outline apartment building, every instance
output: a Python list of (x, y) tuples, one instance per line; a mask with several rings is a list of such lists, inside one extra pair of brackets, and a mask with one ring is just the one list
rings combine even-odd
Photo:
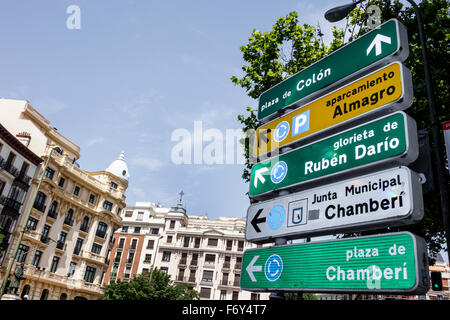
[(0, 234), (3, 236), (0, 245), (0, 265), (3, 261), (11, 240), (11, 236), (16, 227), (17, 221), (19, 216), (23, 211), (23, 204), (30, 195), (28, 191), (32, 179), (36, 173), (36, 169), (43, 160), (35, 154), (15, 136), (8, 131), (5, 127), (0, 124)]
[(137, 274), (145, 274), (153, 266), (167, 273), (175, 283), (189, 283), (200, 295), (201, 299), (223, 300), (242, 299), (268, 299), (270, 293), (253, 293), (241, 290), (240, 285), (240, 279), (242, 263), (242, 256), (245, 249), (257, 247), (256, 245), (245, 241), (245, 220), (239, 218), (221, 217), (212, 221), (205, 216), (188, 216), (184, 207), (180, 204), (170, 208), (162, 208), (152, 203), (138, 203), (133, 207), (126, 207), (122, 214), (123, 227), (114, 234), (115, 241), (110, 256), (111, 262), (105, 280), (105, 286), (110, 280), (119, 279), (126, 281)]
[[(121, 227), (122, 223), (119, 213), (125, 206), (125, 192), (128, 186), (129, 173), (123, 153), (104, 170), (92, 172), (81, 169), (77, 163), (80, 156), (80, 147), (64, 136), (42, 115), (26, 101), (20, 100), (0, 99), (0, 117), (2, 125), (28, 145), (29, 149), (45, 161), (38, 167), (36, 177), (40, 177), (43, 171), (45, 173), (34, 203), (30, 200), (23, 203), (23, 212), (31, 208), (31, 215), (28, 221), (24, 221), (24, 215), (20, 215), (0, 270), (0, 276), (3, 280), (7, 263), (12, 254), (12, 250), (19, 234), (18, 227), (27, 224), (28, 230), (23, 237), (16, 258), (16, 263), (24, 263), (24, 275), (26, 279), (21, 281), (20, 296), (27, 296), (31, 299), (96, 299), (103, 296), (102, 280), (108, 265), (107, 257), (110, 249), (114, 231)], [(33, 179), (28, 192), (34, 194), (37, 187), (38, 179)], [(41, 165), (49, 158), (48, 167)]]

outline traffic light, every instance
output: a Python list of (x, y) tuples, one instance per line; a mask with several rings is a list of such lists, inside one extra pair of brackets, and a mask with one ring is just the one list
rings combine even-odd
[(432, 290), (435, 291), (442, 291), (442, 277), (441, 272), (437, 271), (432, 271), (431, 274)]

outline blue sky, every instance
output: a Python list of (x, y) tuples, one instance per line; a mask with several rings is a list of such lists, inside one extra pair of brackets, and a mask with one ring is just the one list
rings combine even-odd
[[(194, 121), (203, 121), (203, 129), (216, 128), (222, 131), (240, 128), (236, 118), (248, 106), (255, 106), (256, 101), (247, 97), (243, 89), (234, 85), (230, 80), (231, 75), (240, 75), (243, 62), (239, 47), (245, 44), (253, 29), (268, 32), (276, 19), (294, 10), (298, 12), (300, 22), (316, 25), (319, 21), (327, 41), (331, 35), (331, 25), (324, 20), (323, 14), (328, 8), (347, 2), (326, 0), (308, 1), (278, 1), (254, 0), (206, 1), (202, 0), (184, 1), (109, 1), (103, 0), (39, 1), (3, 0), (0, 4), (0, 35), (2, 46), (0, 65), (0, 96), (6, 98), (25, 99), (52, 122), (53, 126), (81, 147), (80, 166), (87, 171), (104, 170), (124, 149), (131, 176), (127, 196), (127, 204), (132, 205), (137, 201), (159, 202), (164, 206), (172, 206), (177, 202), (179, 190), (183, 190), (185, 194), (183, 201), (191, 215), (207, 215), (211, 218), (222, 216), (245, 217), (249, 203), (246, 194), (249, 186), (241, 178), (243, 165), (174, 165), (171, 160), (171, 150), (177, 142), (170, 141), (172, 132), (181, 127), (193, 133)], [(73, 4), (81, 8), (81, 30), (71, 30), (66, 27), (67, 7)]]

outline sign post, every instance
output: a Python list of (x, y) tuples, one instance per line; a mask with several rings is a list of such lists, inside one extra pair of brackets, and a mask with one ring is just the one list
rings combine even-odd
[(333, 130), (343, 125), (374, 113), (385, 114), (408, 108), (412, 104), (413, 98), (411, 74), (401, 63), (395, 62), (319, 98), (302, 107), (279, 118), (263, 125), (257, 129), (253, 155), (257, 157), (273, 151), (285, 146), (289, 146), (311, 137)]
[(249, 249), (244, 252), (242, 267), (241, 284), (242, 289), (253, 291), (287, 291), (326, 292), (388, 293), (407, 294), (423, 294), (429, 289), (429, 284), (426, 245), (425, 240), (407, 232), (380, 235), (292, 245), (253, 249)]
[(247, 211), (246, 240), (253, 242), (271, 242), (277, 237), (288, 239), (302, 238), (340, 232), (352, 232), (394, 226), (417, 223), (423, 218), (422, 188), (419, 176), (406, 167), (399, 167), (390, 169), (306, 190), (251, 205)]
[(251, 198), (262, 199), (272, 197), (274, 191), (290, 188), (291, 189), (297, 188), (308, 182), (316, 182), (325, 178), (329, 179), (333, 176), (340, 175), (373, 166), (387, 163), (408, 164), (414, 161), (418, 155), (418, 142), (415, 121), (403, 112), (393, 114), (367, 123), (283, 154), (277, 157), (255, 164), (252, 169), (249, 194)]
[(372, 66), (390, 62), (394, 60), (404, 61), (409, 54), (406, 28), (395, 19), (391, 19), (365, 35), (353, 41), (331, 54), (276, 85), (261, 94), (258, 107), (258, 120), (265, 120), (275, 116), (277, 112), (285, 108), (295, 108), (314, 96), (322, 94), (324, 90), (330, 90), (330, 85), (337, 86), (349, 76), (353, 76), (368, 70)]

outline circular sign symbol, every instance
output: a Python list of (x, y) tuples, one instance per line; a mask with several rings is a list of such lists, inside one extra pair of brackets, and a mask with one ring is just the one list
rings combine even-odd
[(274, 254), (269, 257), (266, 262), (264, 270), (266, 278), (270, 281), (274, 281), (278, 279), (280, 276), (282, 272), (283, 267), (283, 263), (281, 257), (278, 255)]
[(288, 168), (286, 162), (282, 161), (281, 161), (274, 165), (271, 171), (271, 181), (276, 184), (280, 183), (286, 176)]
[(278, 229), (283, 223), (285, 219), (286, 214), (284, 208), (280, 205), (275, 205), (270, 211), (267, 218), (267, 222), (270, 228), (274, 230)]
[(283, 121), (275, 128), (274, 135), (274, 140), (277, 142), (279, 142), (285, 139), (287, 136), (289, 132), (289, 124), (287, 121)]

